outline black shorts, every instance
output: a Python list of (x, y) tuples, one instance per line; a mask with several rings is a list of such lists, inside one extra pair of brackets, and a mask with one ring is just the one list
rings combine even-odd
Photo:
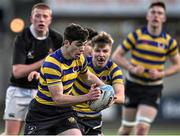
[(24, 135), (56, 135), (61, 133), (62, 132), (72, 128), (78, 128), (77, 121), (76, 121), (74, 112), (71, 107), (67, 107), (65, 108), (54, 106), (50, 106), (38, 103), (34, 98), (29, 105), (29, 110), (26, 119), (25, 126)]
[(77, 117), (77, 121), (81, 131), (83, 135), (97, 135), (102, 133), (102, 119), (100, 115), (99, 117), (93, 118), (85, 118)]
[(138, 108), (136, 107), (140, 104), (144, 104), (147, 105), (152, 106), (158, 109), (159, 104), (160, 102), (161, 94), (163, 87), (163, 85), (159, 85), (151, 86), (137, 84), (127, 80), (125, 86), (125, 94), (126, 98), (124, 106), (127, 107), (134, 108)]

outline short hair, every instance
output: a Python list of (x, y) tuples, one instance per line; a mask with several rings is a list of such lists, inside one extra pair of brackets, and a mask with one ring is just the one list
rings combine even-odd
[(96, 36), (97, 34), (98, 36), (98, 33), (95, 29), (87, 27), (85, 28), (87, 29), (89, 34), (88, 39), (88, 40), (92, 40), (92, 38)]
[(95, 44), (109, 44), (111, 47), (112, 45), (114, 42), (114, 41), (111, 36), (107, 33), (103, 31), (102, 32), (98, 32), (100, 33), (92, 39), (92, 46), (94, 47)]
[(39, 3), (35, 4), (32, 8), (31, 13), (32, 16), (34, 9), (38, 9), (37, 8), (39, 9), (50, 10), (52, 15), (52, 11), (48, 5), (44, 3)]
[(153, 6), (158, 6), (164, 8), (162, 9), (166, 10), (166, 6), (164, 2), (160, 1), (155, 1), (151, 3), (149, 7), (149, 9), (155, 7)]
[(87, 40), (88, 36), (88, 30), (79, 25), (79, 24), (72, 23), (70, 24), (65, 28), (64, 35), (64, 40), (67, 40), (71, 42), (77, 40), (83, 42), (85, 42)]

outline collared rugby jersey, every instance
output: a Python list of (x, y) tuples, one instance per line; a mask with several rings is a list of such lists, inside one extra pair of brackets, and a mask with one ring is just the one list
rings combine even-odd
[(83, 55), (79, 56), (81, 57), (77, 59), (67, 60), (63, 57), (61, 50), (60, 49), (55, 52), (47, 57), (41, 68), (40, 72), (40, 76), (38, 88), (38, 92), (36, 97), (35, 98), (38, 102), (47, 105), (55, 105), (55, 104), (52, 99), (51, 95), (49, 91), (48, 86), (54, 85), (62, 83), (63, 87), (63, 93), (69, 95), (71, 88), (79, 73), (85, 73), (87, 70), (87, 61)]
[[(88, 69), (98, 77), (106, 84), (112, 85), (116, 83), (120, 83), (123, 84), (123, 77), (122, 72), (118, 66), (113, 62), (110, 59), (108, 62), (106, 66), (100, 69), (96, 69), (93, 64), (92, 61), (92, 57), (88, 57)], [(100, 112), (95, 112), (90, 109), (87, 103), (82, 103), (75, 106), (74, 105), (74, 110), (77, 111), (78, 116), (83, 117), (95, 117), (100, 115), (102, 113)], [(78, 77), (73, 86), (73, 88), (71, 94), (75, 96), (81, 95), (85, 94), (89, 92), (90, 86), (89, 86), (85, 83), (83, 81), (80, 77)]]
[[(16, 36), (14, 43), (13, 63), (13, 65), (20, 64), (32, 64), (45, 58), (49, 53), (58, 49), (62, 46), (63, 38), (60, 34), (53, 30), (49, 29), (49, 32), (47, 38), (40, 40), (34, 37), (31, 32), (29, 27), (27, 28), (25, 28), (21, 33)], [(33, 89), (37, 89), (38, 84), (37, 80), (32, 80), (34, 81), (29, 82), (27, 76), (20, 78), (16, 79), (12, 73), (11, 77), (10, 82), (11, 80), (11, 85), (14, 86), (25, 88)]]
[(149, 70), (152, 69), (157, 69), (160, 71), (164, 70), (165, 64), (167, 58), (176, 55), (178, 52), (177, 43), (175, 39), (174, 39), (168, 34), (164, 32), (163, 32), (158, 36), (154, 36), (148, 33), (147, 27), (143, 27), (140, 29), (138, 29), (134, 32), (129, 34), (121, 46), (125, 51), (131, 51), (131, 59), (130, 61), (132, 65), (141, 65), (145, 68), (145, 72), (141, 75), (135, 75), (131, 73), (127, 73), (127, 78), (131, 81), (145, 85), (153, 85), (162, 84), (162, 79), (151, 79), (149, 75)]

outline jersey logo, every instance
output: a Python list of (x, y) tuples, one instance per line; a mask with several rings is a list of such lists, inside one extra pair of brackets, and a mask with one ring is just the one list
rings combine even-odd
[(28, 59), (33, 59), (34, 57), (34, 51), (29, 51), (27, 55)]
[(78, 66), (74, 66), (76, 67), (73, 67), (72, 71), (73, 69), (73, 72), (75, 72), (79, 71), (79, 67)]
[(158, 43), (158, 47), (162, 49), (165, 49), (166, 47), (167, 46), (161, 43)]
[(15, 117), (15, 113), (9, 113), (8, 116), (14, 118)]
[(27, 127), (28, 131), (27, 129), (28, 133), (26, 134), (34, 134), (32, 133), (36, 130), (36, 126), (29, 126)]
[(107, 81), (108, 79), (108, 77), (106, 76), (101, 76), (100, 79), (104, 81)]
[(75, 124), (76, 122), (75, 118), (73, 117), (69, 117), (68, 120), (71, 124)]

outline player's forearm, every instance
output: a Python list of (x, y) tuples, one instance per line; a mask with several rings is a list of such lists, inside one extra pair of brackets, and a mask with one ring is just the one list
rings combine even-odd
[(104, 82), (100, 80), (97, 76), (88, 70), (86, 74), (85, 74), (78, 75), (82, 78), (80, 79), (84, 79), (82, 80), (90, 86), (93, 84), (96, 84), (98, 86), (104, 85)]
[(43, 62), (43, 60), (41, 60), (32, 64), (27, 64), (29, 65), (25, 64), (19, 64), (13, 65), (13, 73), (14, 77), (18, 79), (18, 78), (22, 78), (28, 76), (29, 73), (33, 71), (39, 70)]
[(62, 94), (64, 95), (58, 95), (58, 96), (53, 98), (53, 99), (57, 106), (70, 106), (75, 105), (79, 103), (88, 101), (89, 99), (88, 95), (87, 94), (85, 95), (74, 96), (70, 95), (66, 95)]
[(94, 82), (97, 86), (101, 86), (106, 84), (105, 83), (99, 79), (96, 75), (92, 74), (90, 76), (89, 74), (88, 80), (87, 78), (88, 82), (92, 83), (90, 84), (91, 86)]
[(115, 91), (115, 98), (116, 96), (115, 103), (118, 104), (123, 104), (125, 100), (124, 87), (124, 85), (122, 84), (116, 83), (118, 84), (114, 84), (113, 87)]
[(164, 77), (167, 77), (179, 72), (180, 72), (180, 65), (174, 65), (172, 66), (171, 66), (165, 70), (164, 71)]
[(130, 63), (128, 59), (127, 60), (124, 56), (118, 55), (114, 55), (113, 54), (112, 59), (116, 64), (120, 66), (126, 70), (128, 70), (132, 67), (133, 67)]

